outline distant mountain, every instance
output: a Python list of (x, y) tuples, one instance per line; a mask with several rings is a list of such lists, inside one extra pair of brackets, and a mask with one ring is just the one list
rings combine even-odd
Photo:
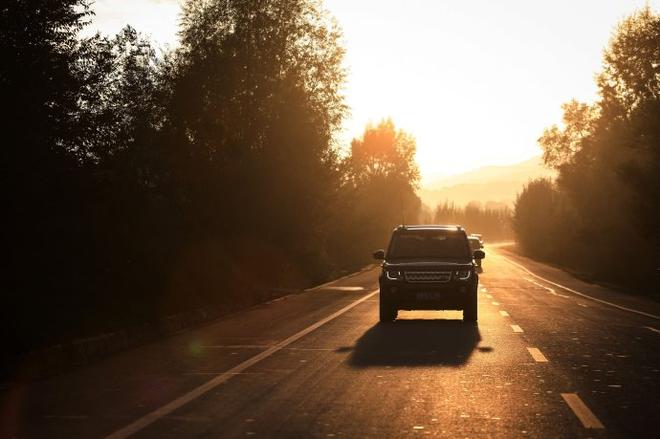
[(524, 185), (531, 179), (554, 176), (554, 171), (544, 167), (540, 157), (535, 157), (526, 161), (512, 165), (500, 166), (488, 166), (461, 174), (436, 180), (422, 187), (418, 193), (424, 203), (432, 208), (446, 201), (460, 205), (465, 205), (474, 200), (491, 206), (500, 205), (506, 205), (512, 207), (516, 197)]

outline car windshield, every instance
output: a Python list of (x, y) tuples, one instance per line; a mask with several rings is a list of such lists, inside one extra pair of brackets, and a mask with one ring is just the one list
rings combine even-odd
[(392, 239), (388, 254), (388, 259), (423, 258), (442, 258), (465, 259), (469, 259), (469, 253), (465, 235), (454, 231), (442, 230), (420, 230), (416, 231), (403, 231), (395, 234)]

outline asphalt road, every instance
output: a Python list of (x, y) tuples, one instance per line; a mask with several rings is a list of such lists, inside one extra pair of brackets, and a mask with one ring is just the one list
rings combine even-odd
[(310, 291), (267, 303), (150, 345), (128, 351), (67, 374), (31, 384), (5, 383), (0, 394), (0, 434), (4, 437), (168, 437), (406, 437), (411, 436), (462, 437), (660, 437), (660, 325), (658, 304), (582, 282), (561, 271), (510, 254), (501, 249), (488, 248), (479, 293), (479, 326), (463, 325), (460, 312), (400, 312), (398, 321), (388, 325), (378, 325), (377, 269), (369, 270)]

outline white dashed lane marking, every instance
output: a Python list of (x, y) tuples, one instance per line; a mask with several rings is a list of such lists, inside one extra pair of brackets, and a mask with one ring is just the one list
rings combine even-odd
[(510, 325), (514, 333), (520, 333), (524, 332), (522, 328), (518, 325)]
[(600, 421), (576, 393), (562, 393), (561, 395), (564, 400), (581, 422), (585, 428), (594, 429), (604, 429), (604, 425)]
[(337, 286), (335, 287), (326, 287), (326, 289), (336, 291), (356, 292), (365, 290), (365, 288), (364, 287), (344, 286)]
[(499, 312), (501, 316), (505, 317), (509, 317), (509, 315), (507, 311), (501, 310)]
[(538, 362), (544, 362), (542, 363), (548, 362), (548, 360), (538, 348), (532, 347), (528, 347), (527, 349), (530, 354), (535, 361)]

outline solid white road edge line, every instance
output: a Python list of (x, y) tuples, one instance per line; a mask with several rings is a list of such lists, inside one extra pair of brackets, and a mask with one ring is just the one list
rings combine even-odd
[(241, 372), (275, 353), (341, 315), (378, 293), (377, 289), (327, 317), (317, 322), (280, 342), (263, 352), (252, 357), (229, 370), (218, 375), (214, 378), (188, 392), (165, 405), (151, 412), (122, 428), (107, 436), (108, 439), (113, 439), (126, 438), (138, 432), (154, 422), (211, 390), (230, 379), (236, 374)]
[(352, 277), (357, 276), (373, 269), (376, 268), (377, 264), (371, 264), (366, 267), (356, 272), (348, 274), (342, 277), (332, 280), (320, 285), (306, 289), (305, 288), (304, 292), (310, 292), (319, 290), (324, 288), (336, 282), (348, 279)]
[(548, 362), (548, 360), (538, 348), (532, 347), (528, 347), (527, 349), (530, 354), (535, 361), (538, 362)]
[(660, 330), (649, 326), (645, 326), (643, 327), (649, 330), (660, 334)]
[(543, 285), (531, 279), (525, 278), (527, 281), (546, 290), (552, 294), (563, 298), (569, 298), (569, 296), (557, 293), (554, 289)]
[(500, 254), (499, 256), (531, 275), (545, 282), (558, 287), (575, 294), (600, 303), (604, 304), (626, 311), (645, 316), (653, 319), (660, 320), (660, 316), (633, 309), (600, 299), (585, 294), (549, 280), (535, 274), (525, 267)]
[(586, 405), (576, 393), (562, 393), (561, 395), (564, 400), (581, 422), (585, 428), (596, 429), (604, 429), (605, 427), (589, 408)]

